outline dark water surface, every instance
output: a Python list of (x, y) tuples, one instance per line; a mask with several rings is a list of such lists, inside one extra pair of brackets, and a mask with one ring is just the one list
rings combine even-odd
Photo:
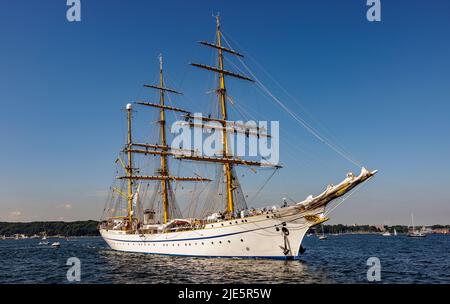
[[(369, 257), (379, 257), (381, 264), (381, 283), (450, 283), (450, 235), (429, 235), (425, 238), (409, 238), (405, 236), (385, 237), (378, 235), (346, 235), (334, 236), (330, 235), (326, 241), (320, 241), (314, 236), (306, 237), (302, 245), (307, 249), (300, 261), (284, 261), (171, 257), (146, 254), (123, 253), (110, 250), (100, 237), (89, 238), (63, 239), (58, 240), (61, 244), (60, 248), (38, 245), (40, 239), (12, 240), (0, 240), (0, 283), (67, 283), (66, 274), (69, 268), (66, 264), (67, 258), (76, 257), (81, 260), (81, 283), (367, 283), (367, 267), (366, 262)], [(57, 240), (49, 239), (50, 243)]]

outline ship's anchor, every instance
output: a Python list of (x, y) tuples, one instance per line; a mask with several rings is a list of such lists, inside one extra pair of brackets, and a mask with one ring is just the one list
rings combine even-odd
[(290, 254), (291, 250), (290, 249), (290, 244), (287, 236), (289, 235), (289, 231), (286, 227), (282, 227), (281, 229), (283, 234), (284, 242), (284, 247), (282, 246), (279, 247), (283, 250), (284, 255), (286, 255)]

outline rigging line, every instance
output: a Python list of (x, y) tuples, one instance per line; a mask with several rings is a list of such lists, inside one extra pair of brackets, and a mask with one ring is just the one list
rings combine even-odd
[[(174, 103), (171, 98), (170, 95), (171, 94), (168, 94), (164, 96), (168, 99), (168, 100), (170, 104), (170, 105), (174, 105)], [(175, 111), (168, 111), (172, 114), (174, 121), (177, 121), (177, 113), (176, 115)], [(169, 129), (169, 133), (171, 133), (170, 131)]]
[(243, 108), (238, 105), (239, 104), (235, 102), (233, 103), (232, 104), (232, 105), (246, 121), (249, 121), (249, 116), (245, 114), (243, 110), (244, 110)]
[[(180, 83), (169, 77), (165, 76), (165, 81), (172, 87), (179, 91), (181, 91), (183, 81)], [(199, 109), (198, 104), (194, 103), (194, 102), (189, 96), (189, 95), (184, 94), (183, 96), (183, 100), (187, 101), (190, 105), (192, 109)], [(170, 102), (173, 104), (173, 102), (169, 93), (168, 97)], [(172, 112), (176, 118), (176, 113), (172, 111)], [(186, 108), (187, 107), (181, 106), (182, 108)]]
[(256, 76), (251, 70), (243, 61), (241, 58), (237, 58), (247, 71), (250, 75), (255, 81), (258, 86), (264, 91), (283, 109), (296, 121), (302, 125), (306, 129), (320, 141), (328, 146), (337, 153), (350, 162), (359, 167), (362, 167), (362, 164), (352, 158), (335, 144), (331, 143), (329, 139), (322, 135), (294, 112), (285, 105), (275, 96), (268, 89)]
[[(334, 206), (330, 210), (325, 212), (324, 215), (326, 216), (330, 214), (333, 211), (346, 200), (353, 194), (362, 187), (362, 186), (367, 183), (362, 183), (357, 186), (344, 198), (338, 203)], [(371, 179), (372, 177), (372, 176), (368, 178), (367, 181)]]
[[(268, 76), (290, 99), (297, 105), (301, 108), (303, 112), (307, 114), (313, 121), (317, 123), (317, 125), (323, 129), (330, 137), (330, 139), (334, 139), (336, 147), (337, 145), (340, 149), (350, 155), (350, 153), (337, 143), (337, 141), (335, 137), (328, 128), (327, 128), (306, 109), (300, 102), (281, 85), (269, 72), (250, 55), (248, 53), (247, 57), (249, 57), (256, 65), (256, 66), (260, 68), (264, 74)], [(225, 36), (228, 36), (230, 40), (243, 50), (244, 50), (242, 47), (227, 34), (225, 34), (223, 38), (224, 38), (225, 43), (231, 48), (232, 48), (230, 44), (227, 40)]]
[[(288, 96), (293, 102), (301, 108), (303, 112), (307, 114), (313, 121), (317, 123), (317, 125), (323, 129), (330, 137), (331, 140), (332, 138), (335, 142), (334, 144), (339, 147), (342, 151), (344, 151), (349, 155), (351, 154), (345, 149), (337, 143), (337, 141), (335, 137), (328, 128), (327, 128), (306, 109), (300, 102), (281, 85), (267, 70), (265, 70), (263, 66), (256, 61), (251, 55), (247, 55), (262, 71), (265, 74)], [(240, 48), (244, 50), (240, 45), (229, 36), (229, 39), (234, 43)], [(224, 40), (229, 47), (231, 48), (231, 46), (228, 42), (224, 36)], [(228, 34), (225, 35), (228, 36)]]
[[(308, 154), (305, 150), (298, 148), (300, 147), (295, 147), (291, 142), (288, 137), (288, 140), (285, 141), (286, 144), (291, 147), (293, 152), (298, 152), (298, 150), (299, 150), (310, 156), (311, 156), (309, 152)], [(230, 61), (229, 63), (231, 64), (237, 69), (242, 73), (245, 74), (245, 72), (232, 62)], [(262, 97), (270, 101), (270, 98), (266, 95), (259, 91), (257, 91)], [(248, 110), (245, 110), (245, 107), (241, 104), (236, 103), (236, 105), (240, 107), (243, 110), (248, 113)], [(256, 117), (251, 114), (248, 115), (254, 118), (252, 119), (256, 121)], [(266, 119), (264, 120), (269, 121), (271, 120), (267, 118), (263, 115), (262, 116)], [(289, 133), (283, 133), (285, 137), (286, 138), (288, 134)], [(317, 160), (320, 160), (316, 157), (311, 157), (314, 158)], [(292, 142), (295, 142), (294, 139)]]
[(252, 203), (256, 198), (262, 190), (268, 183), (278, 170), (279, 169), (274, 169), (272, 173), (263, 184), (257, 191), (251, 199), (247, 201), (248, 204)]
[[(294, 151), (299, 150), (299, 149), (299, 148), (294, 146), (288, 139), (288, 140), (284, 142), (287, 143), (293, 150)], [(232, 62), (228, 60), (231, 65), (235, 68), (239, 70), (239, 72), (244, 73), (246, 73), (245, 72)], [(262, 93), (260, 93), (264, 98), (270, 100), (267, 96)], [(306, 154), (310, 154), (305, 151), (306, 150), (301, 150), (301, 148), (300, 150)], [(239, 106), (243, 109), (245, 109), (242, 104), (240, 105)], [(314, 158), (317, 160), (319, 159), (316, 157), (311, 157)], [(254, 117), (253, 115), (249, 114), (249, 115)], [(287, 134), (286, 132), (285, 137)], [(236, 105), (238, 105), (237, 102)], [(255, 117), (254, 120), (256, 120)], [(265, 119), (268, 120), (270, 119)], [(344, 150), (343, 152), (345, 152)], [(348, 156), (348, 153), (347, 154)]]
[(247, 70), (255, 80), (257, 84), (262, 89), (277, 102), (279, 106), (283, 108), (291, 117), (299, 123), (305, 128), (320, 141), (328, 146), (337, 153), (350, 162), (354, 164), (359, 167), (363, 167), (360, 163), (353, 159), (344, 152), (330, 142), (325, 137), (321, 135), (312, 127), (302, 119), (296, 115), (296, 113), (291, 110), (285, 105), (264, 86), (259, 80), (243, 62), (239, 59), (243, 65), (245, 65)]

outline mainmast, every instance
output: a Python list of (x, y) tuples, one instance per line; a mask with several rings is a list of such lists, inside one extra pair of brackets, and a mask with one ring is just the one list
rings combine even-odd
[[(221, 107), (222, 120), (226, 121), (227, 119), (226, 92), (225, 82), (223, 70), (224, 70), (223, 59), (223, 55), (221, 47), (220, 17), (217, 14), (216, 19), (217, 45), (219, 64), (219, 87), (218, 92), (220, 97)], [(233, 189), (232, 178), (233, 180), (232, 171), (232, 165), (228, 162), (224, 164), (224, 169), (226, 185), (227, 193), (227, 212), (231, 214), (234, 212)], [(226, 125), (226, 122), (223, 122), (222, 134), (223, 152), (223, 156), (227, 157), (229, 153), (228, 137)]]
[(128, 151), (127, 155), (128, 159), (128, 165), (126, 168), (127, 176), (129, 177), (128, 182), (128, 214), (129, 224), (132, 225), (133, 205), (132, 207), (133, 197), (133, 179), (131, 179), (132, 174), (133, 175), (132, 152), (131, 153), (132, 141), (131, 118), (132, 105), (131, 104), (127, 104), (126, 108), (127, 112), (127, 143)]
[[(241, 160), (241, 159), (233, 157), (232, 153), (229, 149), (228, 137), (230, 132), (228, 128), (229, 125), (234, 126), (233, 122), (228, 121), (227, 104), (227, 92), (225, 84), (225, 76), (230, 76), (236, 78), (253, 82), (253, 80), (247, 76), (232, 72), (224, 69), (224, 52), (237, 56), (243, 57), (243, 55), (229, 48), (222, 46), (220, 23), (220, 18), (218, 14), (216, 17), (216, 32), (217, 44), (210, 43), (205, 41), (199, 42), (203, 45), (217, 49), (218, 55), (218, 66), (214, 67), (196, 63), (191, 63), (191, 65), (210, 71), (214, 72), (219, 74), (219, 86), (217, 90), (221, 108), (221, 118), (217, 119), (202, 117), (202, 120), (211, 121), (215, 121), (221, 123), (223, 151), (221, 157), (209, 157), (187, 156), (183, 156), (183, 158), (192, 160), (222, 163), (223, 167), (226, 186), (226, 198), (227, 206), (226, 210), (229, 215), (233, 214), (236, 208), (233, 196), (233, 191), (237, 188), (236, 177), (233, 176), (233, 165), (263, 166), (271, 166), (266, 164), (258, 162)], [(262, 136), (268, 136), (265, 134), (260, 134), (258, 129), (253, 134), (247, 133), (247, 136), (251, 135)], [(193, 116), (186, 115), (189, 119)], [(197, 125), (190, 124), (195, 127)]]
[[(162, 147), (166, 147), (166, 141), (165, 118), (165, 112), (164, 105), (165, 107), (164, 100), (165, 102), (164, 90), (161, 88), (164, 88), (163, 67), (163, 58), (161, 53), (159, 58), (160, 62), (159, 84), (161, 89), (160, 90), (160, 122), (161, 144)], [(163, 222), (167, 224), (168, 216), (168, 197), (169, 179), (161, 179), (162, 190), (163, 208), (164, 211)], [(167, 177), (168, 175), (167, 162), (167, 158), (166, 154), (162, 153), (160, 154), (161, 166), (160, 172), (161, 176)]]

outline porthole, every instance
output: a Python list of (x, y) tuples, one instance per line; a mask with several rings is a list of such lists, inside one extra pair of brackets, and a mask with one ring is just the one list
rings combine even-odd
[(214, 242), (211, 242), (211, 244), (214, 244)]
[(235, 221), (236, 225), (238, 222), (239, 221)]
[(224, 226), (223, 222), (221, 225)]
[(219, 240), (219, 244), (222, 244), (221, 240), (220, 242)]
[(228, 239), (228, 243), (231, 243), (230, 239), (229, 241)]
[(241, 243), (242, 242), (245, 240), (241, 239)]
[(203, 245), (204, 245), (203, 241), (202, 244)]

